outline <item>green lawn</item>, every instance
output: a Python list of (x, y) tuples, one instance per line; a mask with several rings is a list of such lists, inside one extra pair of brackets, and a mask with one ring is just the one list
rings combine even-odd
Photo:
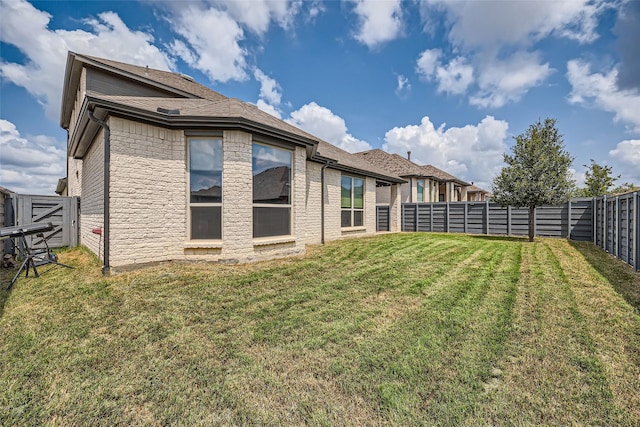
[[(481, 425), (640, 425), (640, 275), (591, 245), (544, 238), (531, 244), (522, 239), (421, 233), (393, 234), (336, 242), (310, 249), (305, 257), (239, 266), (208, 264), (165, 264), (107, 278), (100, 277), (100, 264), (83, 249), (60, 252), (60, 260), (76, 269), (51, 269), (38, 279), (21, 277), (10, 293), (0, 291), (0, 425)], [(2, 288), (10, 277), (4, 272)]]

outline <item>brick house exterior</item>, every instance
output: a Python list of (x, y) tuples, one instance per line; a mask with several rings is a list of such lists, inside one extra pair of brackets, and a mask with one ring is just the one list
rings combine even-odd
[(68, 196), (81, 196), (80, 242), (104, 260), (104, 271), (124, 269), (136, 265), (160, 261), (197, 260), (235, 263), (303, 254), (306, 245), (353, 236), (373, 235), (376, 231), (376, 187), (389, 186), (394, 197), (389, 197), (391, 231), (400, 231), (400, 186), (404, 179), (355, 155), (351, 154), (239, 100), (228, 98), (197, 83), (187, 76), (69, 52), (67, 60), (60, 125), (68, 131), (68, 169), (66, 189)]

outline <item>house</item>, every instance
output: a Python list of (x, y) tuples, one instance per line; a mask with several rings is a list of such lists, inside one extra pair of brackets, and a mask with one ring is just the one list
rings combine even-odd
[(490, 196), (490, 192), (489, 192), (472, 184), (466, 189), (467, 195), (467, 201), (484, 201), (488, 200)]
[(387, 169), (338, 148), (242, 101), (227, 97), (196, 82), (189, 76), (69, 52), (65, 72), (60, 125), (68, 131), (68, 170), (64, 188), (68, 196), (81, 196), (79, 241), (103, 260), (103, 271), (123, 269), (135, 264), (175, 260), (198, 260), (237, 263), (305, 253), (305, 245), (353, 236), (376, 234), (376, 187), (388, 187), (389, 222), (391, 231), (400, 231), (400, 186), (405, 180)]
[[(401, 199), (402, 203), (470, 201), (468, 196), (470, 188), (474, 197), (484, 197), (487, 192), (448, 173), (431, 165), (419, 165), (397, 154), (391, 154), (379, 149), (373, 149), (355, 154), (374, 164), (387, 169), (408, 181), (401, 185)], [(381, 187), (378, 191), (378, 203), (384, 203), (390, 198), (388, 189)]]

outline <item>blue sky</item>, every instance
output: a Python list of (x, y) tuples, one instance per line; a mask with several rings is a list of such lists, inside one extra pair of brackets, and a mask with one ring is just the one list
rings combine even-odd
[(556, 118), (568, 151), (575, 157), (573, 168), (579, 186), (590, 159), (612, 166), (615, 175), (623, 175), (617, 183), (640, 182), (640, 1), (369, 1), (231, 0), (207, 1), (46, 1), (0, 0), (0, 186), (22, 193), (53, 194), (58, 178), (65, 176), (66, 131), (59, 127), (60, 101), (67, 50), (187, 74), (222, 94), (249, 102), (334, 144), (353, 152), (377, 147), (403, 155), (410, 150), (415, 162), (434, 165), (487, 189), (502, 166), (502, 153), (509, 152), (514, 138), (538, 119)]

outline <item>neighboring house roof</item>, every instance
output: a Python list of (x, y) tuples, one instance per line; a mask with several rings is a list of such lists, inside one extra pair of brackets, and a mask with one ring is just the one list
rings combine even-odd
[(330, 168), (349, 171), (389, 182), (405, 182), (402, 178), (383, 167), (371, 164), (304, 131), (259, 109), (254, 105), (222, 95), (196, 82), (190, 77), (175, 73), (69, 52), (63, 92), (63, 101), (60, 123), (63, 128), (68, 128), (83, 67), (94, 68), (162, 91), (168, 97), (152, 96), (119, 96), (99, 94), (88, 90), (79, 112), (80, 118), (69, 144), (69, 155), (82, 158), (98, 130), (98, 125), (90, 120), (88, 112), (93, 111), (96, 116), (103, 119), (110, 113), (171, 128), (191, 128), (244, 129), (254, 133), (287, 141), (307, 148), (308, 159), (324, 163), (330, 159)]
[(441, 181), (452, 181), (465, 186), (471, 185), (446, 172), (431, 165), (427, 165), (421, 166), (395, 153), (388, 153), (380, 149), (375, 149), (357, 153), (356, 154), (376, 165), (382, 166), (401, 177), (432, 178)]
[(1, 186), (0, 187), (0, 193), (7, 195), (13, 194), (14, 192), (5, 188)]
[(471, 193), (476, 192), (481, 193), (490, 194), (490, 192), (474, 185), (471, 185), (466, 189), (467, 193)]
[[(371, 176), (385, 180), (387, 178), (391, 176), (399, 176), (398, 174), (386, 167), (371, 162), (361, 156), (346, 151), (324, 141), (320, 141), (317, 150), (316, 158), (320, 160), (327, 159), (339, 161), (331, 167), (349, 172), (368, 171)], [(390, 182), (406, 182), (402, 179), (396, 178)]]
[(420, 166), (396, 154), (388, 153), (380, 149), (375, 149), (356, 153), (356, 155), (375, 165), (385, 168), (399, 176), (404, 177), (424, 177), (425, 175)]

